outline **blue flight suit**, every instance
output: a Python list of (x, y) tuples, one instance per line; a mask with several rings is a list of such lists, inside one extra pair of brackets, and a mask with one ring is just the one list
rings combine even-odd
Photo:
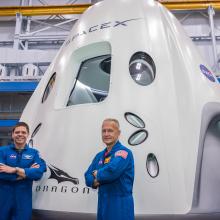
[(107, 149), (98, 153), (93, 160), (91, 164), (85, 174), (86, 185), (93, 188), (93, 184), (94, 178), (92, 174), (93, 170), (97, 170), (97, 179), (100, 184), (98, 194), (98, 205), (97, 220), (134, 220), (134, 206), (132, 192), (134, 177), (134, 161), (132, 153), (129, 149), (125, 147), (118, 141), (113, 147), (111, 151), (107, 154)]
[[(39, 180), (43, 174), (46, 170), (46, 166), (45, 161), (41, 159), (37, 150), (29, 147), (28, 145), (21, 151), (16, 150), (14, 144), (8, 146), (0, 147), (0, 163), (13, 167), (23, 168), (25, 171), (26, 178), (21, 180), (15, 180), (19, 176), (15, 173), (11, 174), (5, 173), (0, 173), (0, 220), (31, 220), (32, 214), (32, 186), (33, 180)], [(41, 166), (38, 168), (30, 168), (35, 162)]]

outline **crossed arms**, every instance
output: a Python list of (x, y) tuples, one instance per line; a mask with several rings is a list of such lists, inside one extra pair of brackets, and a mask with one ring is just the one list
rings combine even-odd
[(33, 163), (30, 167), (26, 168), (9, 166), (6, 162), (5, 158), (2, 151), (0, 151), (0, 180), (4, 180), (15, 181), (23, 179), (35, 180), (39, 180), (42, 176), (43, 174), (46, 170), (46, 164), (44, 160), (40, 158), (40, 157), (37, 151), (35, 155), (34, 154)]
[[(3, 177), (5, 176), (6, 178), (6, 179), (10, 180), (10, 176), (13, 177), (15, 176), (9, 174), (13, 174), (17, 175), (16, 180), (26, 179), (24, 178), (26, 178), (25, 169), (17, 167), (12, 167), (4, 164), (0, 164), (0, 173), (5, 174), (7, 175), (1, 175), (0, 174), (0, 178), (1, 180), (1, 176)], [(36, 163), (34, 163), (30, 168), (36, 169), (40, 167), (40, 165)], [(9, 178), (9, 179), (7, 178), (8, 176)]]

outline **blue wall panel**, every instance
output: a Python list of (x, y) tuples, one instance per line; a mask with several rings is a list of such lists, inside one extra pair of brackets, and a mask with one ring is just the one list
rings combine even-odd
[(37, 86), (39, 82), (0, 82), (0, 92), (33, 92)]
[(15, 119), (13, 120), (0, 120), (0, 127), (10, 127), (15, 125), (19, 120), (20, 119)]

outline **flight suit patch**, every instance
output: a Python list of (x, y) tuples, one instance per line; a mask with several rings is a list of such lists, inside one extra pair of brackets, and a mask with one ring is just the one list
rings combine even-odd
[(16, 159), (18, 157), (14, 154), (12, 154), (8, 157), (11, 159)]
[(124, 150), (120, 150), (115, 153), (115, 157), (121, 157), (125, 159), (127, 158), (128, 152)]
[(106, 159), (105, 157), (104, 164), (105, 164), (109, 163), (111, 159), (111, 157), (107, 157)]
[(28, 160), (33, 159), (33, 155), (23, 154), (22, 157), (22, 159), (27, 159)]

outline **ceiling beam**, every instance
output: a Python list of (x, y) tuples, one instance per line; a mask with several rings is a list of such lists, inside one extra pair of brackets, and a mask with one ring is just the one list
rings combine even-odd
[(84, 12), (91, 4), (75, 4), (73, 5), (56, 5), (36, 6), (8, 6), (0, 7), (0, 16), (15, 16), (17, 12), (18, 13), (22, 14), (24, 16), (38, 16), (49, 15), (68, 14), (80, 14)]
[[(91, 4), (74, 4), (72, 5), (57, 5), (35, 6), (6, 6), (0, 7), (0, 16), (15, 16), (17, 12), (18, 13), (22, 14), (24, 16), (38, 16), (49, 15), (70, 14), (80, 14), (84, 12)], [(161, 3), (166, 7), (171, 10), (202, 10), (207, 9), (211, 5), (214, 9), (219, 10), (220, 8), (220, 0), (215, 0), (211, 1), (207, 0), (202, 0), (180, 1), (163, 1), (161, 0)]]
[(162, 4), (170, 10), (204, 10), (211, 6), (215, 9), (218, 10), (220, 9), (220, 1), (218, 0), (212, 0), (214, 1), (206, 0), (193, 0), (189, 1), (185, 0), (179, 1), (178, 0), (174, 1), (173, 0), (171, 1), (167, 0), (169, 1), (161, 1)]

